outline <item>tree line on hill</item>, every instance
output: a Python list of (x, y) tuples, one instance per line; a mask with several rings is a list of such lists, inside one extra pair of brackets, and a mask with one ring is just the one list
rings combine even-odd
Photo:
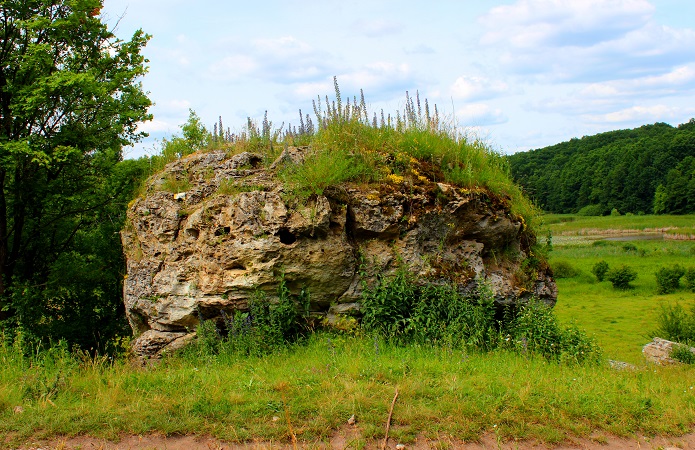
[(621, 213), (648, 214), (676, 214), (695, 213), (695, 118), (676, 127), (663, 123), (657, 123), (633, 129), (613, 131), (585, 137), (543, 148), (508, 156), (512, 176), (543, 211), (555, 213), (576, 213), (588, 215), (604, 215), (616, 210)]

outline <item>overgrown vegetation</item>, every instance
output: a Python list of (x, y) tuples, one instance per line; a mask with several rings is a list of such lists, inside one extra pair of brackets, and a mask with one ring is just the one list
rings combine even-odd
[[(533, 307), (515, 313), (514, 339), (499, 331), (497, 322), (487, 336), (502, 338), (494, 349), (485, 353), (467, 344), (457, 348), (444, 339), (415, 342), (403, 346), (403, 339), (388, 339), (350, 326), (350, 333), (314, 333), (294, 344), (284, 345), (269, 352), (225, 349), (224, 334), (207, 324), (206, 345), (167, 357), (157, 364), (135, 369), (127, 360), (103, 358), (69, 350), (65, 343), (49, 348), (37, 346), (20, 335), (4, 334), (0, 351), (0, 433), (10, 434), (10, 444), (26, 442), (30, 436), (87, 435), (115, 439), (125, 433), (205, 434), (236, 442), (256, 439), (289, 442), (287, 420), (272, 420), (288, 413), (299, 440), (310, 443), (326, 439), (355, 413), (361, 435), (353, 442), (355, 447), (383, 437), (384, 418), (396, 387), (401, 393), (393, 415), (398, 424), (391, 436), (406, 444), (422, 434), (432, 439), (475, 439), (485, 432), (496, 432), (501, 440), (530, 438), (553, 444), (571, 437), (610, 434), (680, 434), (690, 431), (695, 420), (692, 399), (693, 365), (617, 371), (604, 364), (574, 364), (570, 353), (560, 359), (544, 339), (563, 332), (571, 350), (582, 352), (582, 345), (572, 345), (572, 320), (581, 323), (604, 349), (605, 356), (643, 366), (641, 348), (653, 335), (686, 342), (684, 324), (695, 324), (695, 306), (689, 293), (656, 294), (654, 267), (689, 263), (694, 246), (688, 241), (633, 241), (638, 251), (625, 252), (622, 242), (605, 241), (596, 247), (584, 233), (578, 243), (557, 233), (564, 220), (558, 220), (551, 226), (554, 236), (551, 259), (568, 260), (581, 272), (577, 277), (558, 279), (560, 294), (555, 320), (549, 311)], [(599, 260), (616, 267), (626, 262), (640, 274), (631, 290), (618, 292), (605, 283), (597, 283), (590, 270)], [(644, 335), (657, 324), (660, 305), (674, 305), (673, 335), (660, 330)], [(419, 290), (400, 279), (387, 280), (373, 291), (385, 297), (389, 283), (401, 286), (393, 292), (413, 293)], [(419, 318), (437, 317), (446, 301), (432, 306), (422, 301)], [(652, 219), (621, 216), (622, 227), (633, 227), (629, 221)], [(300, 298), (292, 297), (293, 310), (301, 314)], [(474, 297), (465, 308), (480, 308)], [(17, 405), (25, 411), (21, 414), (12, 412)], [(478, 314), (483, 322), (492, 315)]]
[(401, 344), (414, 343), (442, 346), (479, 352), (502, 348), (513, 350), (525, 354), (537, 354), (551, 360), (578, 363), (599, 361), (601, 352), (595, 342), (575, 327), (563, 328), (557, 322), (550, 307), (538, 301), (531, 301), (521, 306), (507, 309), (501, 317), (496, 307), (491, 290), (483, 284), (474, 292), (467, 295), (460, 294), (452, 285), (417, 284), (413, 276), (404, 270), (399, 270), (395, 277), (388, 279), (381, 278), (373, 288), (365, 290), (361, 304), (364, 316), (362, 322), (365, 331), (375, 333), (386, 340)]
[(268, 354), (291, 345), (304, 335), (308, 328), (309, 293), (303, 289), (296, 297), (292, 296), (282, 274), (278, 284), (276, 302), (271, 302), (263, 292), (259, 291), (249, 305), (248, 311), (236, 311), (230, 315), (223, 314), (225, 325), (219, 328), (216, 324), (210, 321), (203, 321), (197, 328), (197, 342), (185, 349), (186, 357), (193, 359), (223, 354), (243, 356), (259, 356)]

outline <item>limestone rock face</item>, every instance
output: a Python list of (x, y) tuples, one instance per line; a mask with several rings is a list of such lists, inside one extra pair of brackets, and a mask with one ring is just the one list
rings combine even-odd
[[(676, 364), (679, 362), (671, 357), (671, 352), (675, 346), (679, 345), (678, 343), (656, 337), (653, 341), (645, 345), (642, 350), (646, 360), (649, 362), (659, 365), (667, 365)], [(695, 348), (690, 346), (689, 350), (695, 355)]]
[(463, 291), (473, 290), (484, 281), (491, 286), (500, 305), (520, 302), (536, 297), (554, 306), (557, 289), (547, 266), (522, 271), (522, 262), (527, 259), (535, 239), (519, 216), (510, 213), (508, 202), (481, 190), (469, 190), (421, 179), (416, 183), (384, 183), (372, 186), (343, 184), (326, 188), (322, 194), (304, 200), (296, 198), (276, 176), (286, 164), (301, 164), (307, 148), (289, 148), (271, 165), (264, 168), (262, 156), (246, 152), (229, 157), (222, 151), (191, 155), (168, 165), (164, 171), (148, 181), (146, 195), (132, 202), (122, 238), (127, 258), (127, 275), (124, 288), (124, 300), (129, 321), (137, 336), (133, 350), (144, 355), (157, 355), (161, 350), (180, 346), (202, 320), (222, 321), (222, 316), (247, 307), (249, 300), (261, 290), (273, 301), (281, 273), (291, 292), (309, 290), (312, 312), (333, 319), (338, 315), (359, 315), (359, 302), (364, 283), (373, 283), (377, 273), (390, 273), (404, 263), (424, 282), (453, 282)]

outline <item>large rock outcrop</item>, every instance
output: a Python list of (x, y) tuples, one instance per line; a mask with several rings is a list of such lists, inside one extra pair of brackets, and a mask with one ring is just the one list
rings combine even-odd
[(424, 281), (456, 283), (462, 291), (473, 289), (481, 282), (489, 282), (499, 304), (508, 304), (535, 297), (554, 305), (557, 291), (546, 265), (523, 264), (535, 239), (520, 216), (511, 215), (508, 202), (481, 189), (462, 189), (421, 176), (413, 181), (394, 180), (376, 185), (342, 184), (326, 188), (321, 195), (297, 199), (277, 177), (277, 172), (286, 164), (301, 164), (306, 148), (289, 148), (271, 165), (264, 167), (262, 156), (246, 152), (229, 157), (224, 151), (195, 154), (168, 165), (164, 171), (148, 181), (146, 195), (135, 200), (129, 209), (127, 225), (121, 235), (128, 262), (123, 298), (130, 323), (137, 336), (134, 347), (141, 354), (152, 355), (187, 342), (201, 319), (221, 321), (222, 313), (246, 308), (249, 300), (261, 289), (272, 302), (281, 272), (291, 292), (309, 289), (312, 311), (331, 320), (340, 314), (358, 315), (363, 282), (371, 283), (378, 272), (391, 272), (404, 263)]

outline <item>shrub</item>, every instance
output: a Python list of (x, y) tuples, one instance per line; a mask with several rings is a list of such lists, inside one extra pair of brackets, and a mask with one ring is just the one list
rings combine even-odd
[(507, 326), (506, 330), (511, 344), (518, 352), (525, 353), (538, 354), (550, 360), (579, 363), (586, 362), (599, 362), (601, 351), (594, 339), (589, 338), (581, 331), (574, 327), (564, 328), (560, 326), (550, 307), (539, 301), (534, 300), (521, 306)]
[(617, 208), (613, 208), (610, 213), (611, 216), (621, 216), (621, 214)]
[(553, 274), (555, 278), (572, 278), (576, 276), (580, 273), (579, 270), (566, 261), (557, 261), (556, 263), (552, 264)]
[(661, 267), (655, 273), (657, 285), (657, 294), (667, 294), (675, 292), (678, 288), (680, 283), (680, 279), (685, 273), (685, 269), (677, 264), (670, 267)]
[(577, 215), (582, 216), (601, 216), (605, 214), (606, 208), (601, 205), (588, 205), (581, 208), (577, 213)]
[(604, 281), (606, 274), (609, 270), (609, 266), (607, 262), (602, 260), (593, 265), (591, 271), (596, 277), (599, 282)]
[(679, 344), (672, 347), (670, 355), (675, 360), (685, 364), (695, 364), (695, 353), (690, 350), (690, 346), (686, 345)]
[(638, 250), (638, 249), (635, 244), (629, 243), (625, 243), (627, 244), (623, 244), (622, 247), (623, 251), (628, 252), (637, 252)]
[(695, 267), (690, 267), (685, 271), (684, 278), (685, 287), (689, 290), (693, 292), (695, 292)]
[(632, 286), (629, 284), (637, 278), (637, 274), (635, 270), (630, 267), (626, 265), (621, 265), (620, 267), (614, 268), (609, 270), (606, 274), (606, 279), (611, 282), (614, 288), (623, 290), (630, 289)]
[(659, 315), (657, 319), (658, 327), (653, 334), (669, 340), (691, 344), (695, 344), (695, 305), (693, 305), (690, 315), (679, 303), (672, 305), (662, 305)]

